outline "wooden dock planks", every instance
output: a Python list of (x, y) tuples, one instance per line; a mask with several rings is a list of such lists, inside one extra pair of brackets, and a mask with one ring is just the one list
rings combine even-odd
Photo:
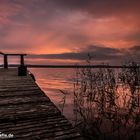
[(20, 76), (22, 77), (17, 76), (17, 70), (15, 69), (0, 69), (0, 132), (6, 134), (10, 134), (10, 133), (14, 135), (14, 139), (20, 140), (24, 139), (29, 140), (81, 140), (83, 139), (80, 135), (72, 126), (69, 122), (61, 113), (57, 108), (51, 101), (38, 86), (29, 75), (25, 76)]

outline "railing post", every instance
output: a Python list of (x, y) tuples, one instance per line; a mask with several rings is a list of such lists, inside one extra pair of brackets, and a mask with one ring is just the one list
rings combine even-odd
[(24, 55), (20, 55), (20, 65), (23, 66), (24, 66)]
[(4, 55), (4, 68), (7, 69), (8, 67), (8, 57), (5, 53)]
[(24, 55), (26, 54), (20, 54), (20, 66), (18, 68), (18, 76), (26, 76), (27, 74), (27, 66), (24, 65)]

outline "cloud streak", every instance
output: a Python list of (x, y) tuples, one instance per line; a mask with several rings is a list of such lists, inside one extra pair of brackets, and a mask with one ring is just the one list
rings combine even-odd
[[(43, 60), (54, 60), (56, 59), (61, 60), (61, 59), (65, 61), (68, 60), (75, 60), (84, 61), (88, 59), (88, 54), (90, 55), (95, 62), (95, 63), (100, 62), (100, 63), (103, 62), (114, 63), (114, 62), (118, 63), (122, 61), (123, 59), (123, 63), (126, 60), (128, 60), (128, 55), (130, 60), (134, 60), (132, 59), (135, 58), (135, 60), (140, 61), (139, 54), (140, 56), (140, 50), (139, 46), (135, 46), (125, 50), (119, 49), (110, 48), (101, 46), (95, 46), (91, 45), (87, 47), (85, 51), (85, 49), (80, 50), (76, 52), (67, 53), (55, 54), (33, 55), (28, 56), (29, 59), (33, 58)], [(131, 54), (127, 52), (129, 52), (130, 50)], [(137, 50), (137, 54), (135, 53)]]

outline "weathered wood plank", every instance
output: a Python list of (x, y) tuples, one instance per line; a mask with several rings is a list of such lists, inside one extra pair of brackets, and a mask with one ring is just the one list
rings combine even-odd
[(27, 87), (29, 88), (21, 87), (16, 87), (8, 88), (4, 87), (0, 89), (0, 92), (15, 91), (29, 91), (39, 89), (39, 87)]
[(29, 90), (25, 91), (17, 91), (19, 92), (15, 91), (8, 91), (4, 92), (6, 91), (0, 92), (0, 98), (2, 98), (2, 97), (4, 98), (7, 97), (5, 98), (9, 97), (13, 97), (17, 96), (15, 97), (20, 96), (20, 97), (24, 96), (23, 97), (32, 95), (30, 96), (44, 96), (44, 92), (41, 92), (40, 89), (36, 89), (32, 90), (28, 91)]
[(19, 127), (23, 126), (21, 127), (25, 126), (37, 124), (37, 122), (40, 123), (44, 123), (51, 122), (55, 123), (57, 121), (65, 120), (65, 118), (59, 115), (59, 116), (48, 117), (44, 117), (43, 119), (43, 117), (39, 119), (37, 118), (25, 120), (21, 120), (17, 121), (17, 123), (12, 122), (8, 122), (2, 123), (1, 121), (0, 125), (0, 129), (5, 129), (6, 131), (7, 128), (11, 128), (16, 125), (16, 128)]
[(37, 96), (33, 96), (32, 98), (28, 96), (26, 98), (26, 95), (23, 99), (23, 97), (16, 97), (18, 98), (12, 97), (6, 97), (3, 99), (2, 97), (0, 100), (0, 106), (6, 105), (10, 105), (13, 104), (11, 105), (21, 104), (33, 102), (45, 102), (46, 100), (46, 102), (51, 100), (47, 100), (49, 99), (44, 96), (39, 96), (41, 97)]

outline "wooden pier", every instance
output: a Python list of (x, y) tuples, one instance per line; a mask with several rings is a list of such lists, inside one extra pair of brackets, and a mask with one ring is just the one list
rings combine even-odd
[(22, 140), (22, 139), (27, 140), (83, 140), (83, 139), (78, 132), (74, 129), (70, 123), (61, 113), (58, 109), (44, 93), (35, 82), (29, 74), (26, 75), (28, 76), (18, 76), (18, 70), (14, 68), (15, 69), (9, 68), (11, 69), (0, 69), (0, 135), (3, 134), (13, 134), (13, 139)]

